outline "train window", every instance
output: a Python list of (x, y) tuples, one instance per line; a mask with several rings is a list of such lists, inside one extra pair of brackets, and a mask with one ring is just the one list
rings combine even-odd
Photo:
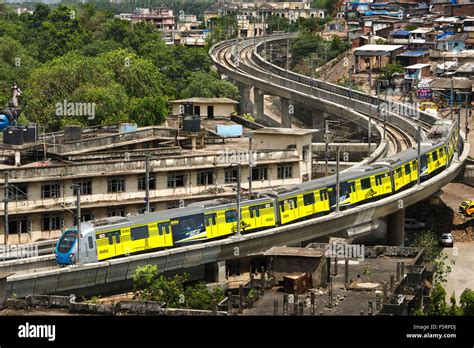
[(366, 179), (361, 179), (361, 188), (364, 190), (371, 188), (370, 178), (364, 178)]
[(231, 211), (226, 211), (225, 214), (226, 223), (235, 222), (237, 221), (237, 211), (235, 210), (229, 210)]
[(292, 198), (288, 199), (288, 202), (290, 209), (296, 209), (297, 207), (297, 201), (296, 197), (294, 198)]
[(216, 214), (209, 214), (211, 215), (206, 215), (205, 218), (205, 222), (206, 226), (215, 225), (216, 225)]
[(89, 248), (92, 249), (93, 249), (93, 241), (91, 236), (89, 236), (88, 239)]
[(163, 235), (164, 231), (163, 233), (163, 228), (162, 224), (159, 224), (158, 227), (158, 232), (160, 236)]
[(378, 186), (382, 185), (382, 178), (385, 176), (381, 175), (376, 175), (378, 176), (375, 176), (376, 185)]
[(257, 206), (253, 206), (255, 207), (250, 207), (249, 209), (250, 213), (250, 217), (252, 218), (256, 217), (260, 217), (259, 207)]
[(131, 239), (132, 241), (141, 239), (148, 238), (149, 236), (149, 232), (147, 224), (146, 226), (135, 227), (130, 229)]
[(315, 199), (314, 194), (313, 192), (306, 194), (303, 196), (304, 204), (305, 206), (314, 204), (315, 203)]
[(410, 164), (406, 164), (405, 167), (405, 174), (408, 175), (412, 172), (411, 171)]
[(109, 245), (112, 245), (113, 243), (113, 235), (112, 234), (108, 234), (108, 239)]
[(322, 190), (321, 189), (320, 194), (321, 201), (327, 200), (328, 196), (327, 198), (327, 192), (326, 190)]
[(427, 157), (426, 155), (422, 155), (421, 158), (421, 167), (422, 169), (426, 167), (427, 165)]
[(355, 191), (355, 183), (353, 182), (349, 183), (348, 184), (349, 187), (350, 193), (354, 193)]
[(120, 233), (118, 230), (115, 234), (116, 239), (116, 243), (119, 244), (120, 242)]
[(432, 157), (433, 161), (437, 161), (438, 159), (438, 155), (437, 151), (433, 151), (432, 153)]
[(439, 156), (441, 156), (441, 158), (444, 154), (444, 148), (441, 148), (437, 151), (439, 151)]
[(397, 169), (396, 168), (396, 172), (399, 178), (403, 177), (402, 176), (402, 168), (401, 167)]

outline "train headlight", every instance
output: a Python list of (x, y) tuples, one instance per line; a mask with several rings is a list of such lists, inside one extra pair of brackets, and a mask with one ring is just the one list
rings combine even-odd
[(70, 253), (72, 254), (69, 254), (69, 258), (73, 259), (72, 258), (74, 257), (74, 253)]

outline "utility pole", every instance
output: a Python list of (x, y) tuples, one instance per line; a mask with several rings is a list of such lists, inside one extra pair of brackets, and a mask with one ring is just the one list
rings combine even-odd
[(8, 203), (9, 201), (8, 196), (9, 196), (8, 192), (9, 184), (8, 182), (9, 176), (8, 172), (5, 173), (4, 188), (4, 224), (5, 228), (4, 231), (5, 235), (4, 238), (4, 242), (6, 245), (8, 241), (9, 231), (8, 208)]
[(369, 113), (368, 130), (368, 156), (370, 156), (371, 152), (371, 138), (372, 136), (371, 131), (372, 113), (372, 106), (371, 103), (369, 107), (370, 111)]
[(237, 167), (238, 172), (237, 191), (237, 224), (236, 237), (240, 237), (241, 223), (241, 211), (240, 213), (241, 207), (240, 193), (241, 187), (241, 166), (239, 163)]
[(453, 78), (451, 77), (451, 83), (450, 100), (450, 116), (451, 120), (454, 120), (453, 115), (453, 105), (454, 93)]
[(328, 176), (328, 153), (329, 149), (328, 145), (329, 139), (328, 140), (329, 126), (329, 120), (325, 119), (325, 176)]
[(77, 221), (77, 255), (76, 259), (78, 264), (79, 262), (80, 258), (80, 251), (81, 231), (81, 184), (77, 183), (78, 184), (74, 184), (70, 187), (75, 191), (76, 197), (76, 201), (77, 213), (76, 217)]
[(340, 149), (338, 145), (336, 148), (336, 213), (339, 213), (340, 195), (339, 168), (339, 163)]
[(253, 198), (252, 197), (252, 175), (253, 160), (252, 145), (252, 141), (253, 137), (252, 134), (249, 134), (249, 174), (248, 178), (249, 188), (249, 199)]
[(419, 186), (421, 182), (421, 175), (422, 171), (421, 170), (421, 126), (420, 117), (418, 114), (418, 121), (417, 144), (417, 160), (418, 164), (417, 169), (418, 169), (417, 182), (417, 186)]
[(287, 38), (286, 53), (286, 63), (285, 70), (288, 71), (289, 67), (289, 44), (290, 46), (289, 38)]
[(147, 153), (146, 157), (145, 166), (146, 175), (145, 173), (145, 182), (146, 196), (145, 201), (146, 199), (146, 207), (145, 212), (148, 213), (150, 212), (150, 178), (149, 161), (149, 157)]
[(314, 58), (310, 58), (310, 62), (311, 76), (311, 83), (310, 85), (311, 93), (313, 96), (313, 88), (314, 72)]

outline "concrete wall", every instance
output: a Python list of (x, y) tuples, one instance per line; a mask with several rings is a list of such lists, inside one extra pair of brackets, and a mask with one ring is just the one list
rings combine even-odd
[(284, 276), (291, 273), (299, 273), (308, 272), (312, 274), (313, 287), (321, 287), (325, 286), (327, 278), (327, 261), (325, 257), (300, 257), (278, 256), (273, 257), (272, 271), (276, 281), (283, 281)]
[[(226, 104), (222, 104), (198, 103), (194, 102), (192, 106), (200, 106), (200, 116), (204, 117), (208, 117), (208, 106), (214, 106), (214, 116), (224, 116), (229, 117), (235, 111), (235, 107), (233, 103)], [(172, 112), (174, 116), (181, 115), (180, 110), (180, 104), (173, 104), (172, 108)]]

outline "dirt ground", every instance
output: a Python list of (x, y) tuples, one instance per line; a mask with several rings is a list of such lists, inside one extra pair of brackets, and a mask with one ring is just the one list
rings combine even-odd
[(458, 207), (463, 200), (470, 199), (474, 199), (474, 188), (465, 184), (455, 183), (451, 183), (443, 188), (443, 192), (441, 196), (441, 199), (444, 204), (452, 210), (452, 222), (451, 231), (456, 242), (457, 241), (470, 241), (474, 240), (474, 220), (459, 213)]

